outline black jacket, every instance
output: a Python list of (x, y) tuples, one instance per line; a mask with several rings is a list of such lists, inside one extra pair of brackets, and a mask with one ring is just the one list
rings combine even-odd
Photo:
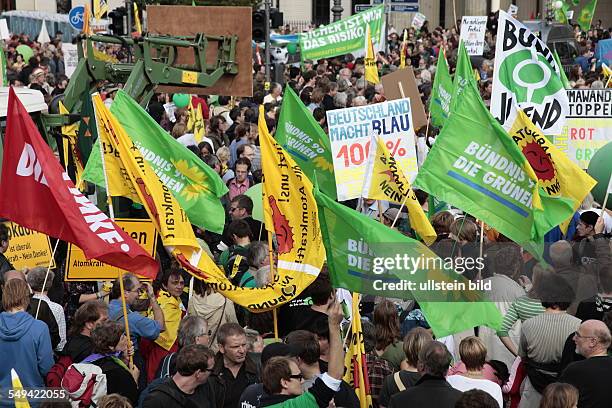
[(195, 408), (216, 408), (222, 406), (223, 401), (216, 398), (210, 385), (208, 382), (197, 387), (195, 393), (198, 403), (187, 397), (186, 394), (182, 393), (171, 378), (167, 378), (160, 384), (155, 387), (144, 400), (141, 408), (170, 408), (174, 407)]
[(442, 377), (433, 376), (429, 374), (424, 374), (417, 382), (415, 386), (392, 396), (390, 400), (389, 408), (419, 407), (436, 408), (453, 408), (463, 393), (455, 389)]
[(31, 298), (30, 303), (26, 311), (32, 316), (36, 318), (36, 310), (37, 312), (39, 301), (40, 303), (40, 309), (38, 315), (38, 319), (44, 322), (48, 327), (50, 335), (51, 341), (52, 349), (55, 350), (60, 341), (59, 328), (56, 319), (47, 303), (43, 300)]
[[(131, 374), (128, 370), (120, 365), (111, 358), (109, 357), (105, 357), (91, 363), (101, 368), (107, 379), (107, 394), (117, 393), (129, 399), (133, 407), (137, 405), (138, 399), (138, 387)], [(141, 375), (145, 375), (145, 373), (141, 371)]]
[[(223, 359), (223, 355), (219, 351), (215, 358), (215, 364), (209, 380), (210, 385), (216, 398), (223, 403), (216, 408), (222, 408), (224, 404), (224, 401), (234, 399), (239, 401), (240, 395), (244, 390), (239, 390), (238, 395), (230, 396), (226, 395), (228, 385), (223, 377), (222, 372), (224, 368)], [(260, 368), (253, 360), (248, 353), (244, 363), (245, 373), (249, 384), (254, 384), (260, 381)]]

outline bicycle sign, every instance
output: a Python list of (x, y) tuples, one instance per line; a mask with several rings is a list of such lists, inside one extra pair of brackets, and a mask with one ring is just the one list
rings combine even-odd
[(72, 27), (76, 30), (81, 31), (83, 28), (84, 23), (83, 21), (85, 10), (85, 6), (75, 6), (70, 10), (69, 15), (69, 22)]

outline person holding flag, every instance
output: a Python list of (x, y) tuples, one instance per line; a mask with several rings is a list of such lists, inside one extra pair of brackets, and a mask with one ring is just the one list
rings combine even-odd
[(328, 310), (329, 342), (329, 362), (328, 371), (315, 380), (314, 384), (308, 391), (303, 392), (302, 385), (304, 378), (295, 361), (286, 357), (273, 357), (267, 362), (263, 372), (263, 385), (267, 395), (261, 396), (260, 407), (288, 408), (292, 407), (315, 408), (327, 408), (335, 393), (339, 390), (344, 372), (344, 353), (340, 331), (340, 324), (343, 318), (342, 308), (338, 302), (331, 303)]

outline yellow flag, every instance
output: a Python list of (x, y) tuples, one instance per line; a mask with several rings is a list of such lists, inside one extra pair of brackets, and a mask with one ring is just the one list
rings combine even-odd
[(93, 0), (93, 13), (95, 18), (97, 19), (101, 19), (103, 15), (107, 13), (109, 9), (108, 5), (107, 0)]
[(113, 124), (106, 108), (102, 102), (103, 109), (94, 101), (101, 100), (97, 93), (91, 97), (94, 102), (94, 107), (100, 147), (104, 170), (107, 183), (107, 194), (116, 197), (120, 196), (128, 198), (134, 202), (141, 203), (140, 197), (129, 175), (123, 160), (113, 141), (117, 138), (117, 127)]
[(263, 205), (266, 228), (275, 233), (278, 245), (278, 255), (277, 276), (282, 280), (292, 277), (294, 285), (301, 289), (307, 287), (318, 275), (325, 259), (325, 253), (318, 218), (318, 209), (314, 197), (312, 184), (291, 156), (272, 138), (266, 126), (264, 108), (260, 105), (258, 127), (262, 158), (262, 166), (264, 177), (263, 191), (264, 199)]
[[(64, 137), (63, 142), (64, 157), (67, 158), (71, 153), (75, 166), (77, 181), (76, 186), (79, 190), (83, 190), (85, 181), (84, 181), (83, 177), (84, 166), (79, 152), (77, 147), (77, 143), (78, 121), (70, 125), (61, 126), (61, 132)], [(68, 116), (69, 112), (61, 100), (59, 103), (59, 113)]]
[(92, 29), (90, 24), (91, 16), (91, 12), (89, 6), (89, 4), (85, 4), (85, 10), (83, 16), (83, 26), (82, 31), (85, 35), (89, 36), (93, 34)]
[(403, 35), (403, 40), (400, 49), (400, 64), (399, 68), (401, 69), (405, 68), (405, 65), (406, 55), (405, 55), (407, 47), (407, 36), (408, 30), (404, 30)]
[(136, 2), (133, 3), (134, 14), (134, 18), (136, 30), (139, 35), (142, 35), (142, 28), (138, 10), (138, 7)]
[[(531, 121), (523, 111), (519, 109), (512, 126), (508, 133), (519, 147), (533, 169), (540, 185), (549, 196), (569, 198), (574, 202), (573, 209), (575, 212), (586, 196), (595, 185), (596, 181), (574, 163), (562, 152), (553, 145)], [(565, 222), (561, 227), (564, 233), (568, 230)]]
[(366, 356), (361, 321), (361, 317), (359, 311), (359, 294), (353, 292), (352, 299), (352, 316), (350, 340), (348, 350), (345, 356), (345, 374), (343, 380), (353, 387), (360, 403), (360, 408), (369, 408), (373, 406), (368, 376), (368, 370), (366, 362)]
[(195, 109), (190, 99), (188, 110), (188, 116), (187, 129), (192, 132), (197, 143), (200, 143), (205, 135), (205, 124), (201, 108), (201, 104), (198, 104)]
[(30, 405), (26, 397), (20, 395), (20, 391), (23, 392), (24, 390), (23, 386), (17, 373), (15, 369), (11, 369), (12, 390), (13, 390), (15, 396), (14, 399), (14, 404), (15, 408), (30, 408)]
[(378, 72), (376, 62), (376, 57), (373, 46), (369, 24), (366, 24), (366, 28), (365, 49), (366, 51), (364, 60), (365, 68), (365, 80), (371, 83), (378, 84), (379, 80)]
[[(306, 204), (300, 197), (300, 211), (306, 206), (308, 213), (299, 212), (301, 223), (297, 225), (289, 224), (296, 236), (296, 249), (290, 253), (295, 255), (296, 259), (294, 263), (287, 262), (281, 253), (279, 257), (279, 268), (273, 282), (261, 288), (250, 288), (238, 287), (232, 284), (209, 256), (199, 247), (187, 216), (168, 188), (162, 183), (142, 155), (138, 148), (129, 138), (123, 128), (103, 103), (97, 94), (93, 99), (96, 112), (105, 127), (116, 156), (123, 164), (125, 171), (156, 228), (166, 249), (179, 261), (182, 267), (194, 276), (210, 284), (213, 289), (221, 293), (235, 303), (245, 307), (254, 312), (268, 311), (291, 300), (301, 293), (316, 277), (323, 262), (322, 255), (316, 274), (311, 261), (314, 252), (322, 250), (322, 244), (317, 244), (316, 237), (309, 234), (315, 228), (303, 222), (315, 224), (318, 231), (317, 213), (311, 211), (310, 202), (314, 203), (311, 190), (303, 182), (300, 192), (304, 191), (307, 199)], [(280, 191), (285, 191), (280, 183), (275, 187)]]
[(428, 246), (435, 241), (437, 236), (411, 187), (410, 183), (380, 137), (372, 137), (370, 144), (370, 153), (367, 164), (362, 196), (366, 198), (388, 201), (406, 205), (411, 226)]

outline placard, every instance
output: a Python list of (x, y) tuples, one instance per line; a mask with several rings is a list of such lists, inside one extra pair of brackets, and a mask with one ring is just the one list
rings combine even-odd
[(64, 57), (65, 73), (68, 78), (70, 78), (76, 69), (78, 64), (78, 52), (76, 44), (68, 43), (62, 43), (62, 50)]
[(587, 169), (591, 159), (597, 151), (612, 140), (612, 89), (576, 89), (567, 91), (570, 105), (566, 123), (560, 134), (554, 137), (554, 144), (582, 169)]
[(484, 50), (485, 36), (487, 20), (487, 16), (463, 16), (461, 27), (460, 38), (464, 43), (468, 55), (474, 55), (481, 56)]
[(422, 127), (427, 125), (427, 117), (416, 82), (416, 79), (412, 67), (409, 66), (405, 68), (386, 75), (381, 78), (385, 94), (386, 100), (391, 100), (402, 99), (408, 97), (411, 101), (411, 105), (413, 121), (413, 128), (417, 131)]
[[(67, 253), (65, 281), (89, 281), (112, 280), (116, 279), (119, 274), (119, 268), (108, 265), (100, 261), (93, 259), (87, 259), (82, 250), (73, 244), (69, 244)], [(153, 257), (155, 257), (157, 240), (158, 235), (151, 220), (147, 219), (116, 219), (115, 222)]]
[(12, 222), (4, 222), (8, 229), (9, 239), (9, 246), (4, 255), (16, 270), (20, 270), (26, 268), (43, 267), (48, 268), (51, 261), (51, 268), (55, 268), (55, 261), (52, 257), (52, 250), (48, 236), (44, 234), (21, 226)]
[(329, 111), (326, 113), (334, 167), (338, 200), (342, 201), (360, 197), (363, 186), (371, 139), (372, 134), (379, 134), (384, 141), (386, 146), (397, 161), (406, 177), (411, 181), (415, 178), (418, 171), (415, 144), (415, 139), (410, 98), (405, 98), (376, 104)]

